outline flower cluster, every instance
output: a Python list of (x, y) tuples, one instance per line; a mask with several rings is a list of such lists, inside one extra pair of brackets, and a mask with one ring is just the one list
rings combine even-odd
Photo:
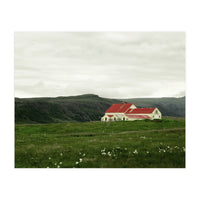
[(101, 150), (101, 154), (104, 155), (106, 155), (105, 149), (106, 150), (105, 148)]
[(133, 152), (133, 154), (138, 154), (138, 152), (136, 148)]
[[(79, 160), (74, 163), (77, 165), (83, 162), (83, 158), (79, 158)], [(83, 155), (81, 156), (84, 157), (87, 155), (84, 153), (79, 152), (79, 155)]]
[(158, 151), (159, 153), (163, 153), (167, 152), (171, 153), (179, 151), (180, 152), (185, 152), (185, 147), (182, 147), (182, 148), (178, 146), (171, 147), (166, 145), (162, 145), (162, 147), (158, 147)]
[[(50, 160), (51, 162), (55, 167), (60, 168), (63, 163), (62, 161), (56, 161), (58, 162), (53, 161), (54, 159), (49, 156), (48, 160), (49, 158), (49, 162)], [(63, 155), (62, 151), (59, 155), (62, 157)], [(46, 167), (49, 168), (49, 166)]]
[(101, 149), (100, 152), (102, 156), (106, 156), (111, 157), (115, 159), (117, 159), (121, 154), (121, 156), (126, 155), (127, 155), (128, 152), (129, 154), (132, 152), (128, 151), (128, 148), (124, 147), (126, 148), (114, 147), (114, 148), (106, 150), (106, 148)]

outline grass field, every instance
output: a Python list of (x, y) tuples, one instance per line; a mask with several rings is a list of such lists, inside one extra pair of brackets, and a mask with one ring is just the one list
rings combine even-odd
[(123, 121), (107, 123), (97, 122), (67, 123), (45, 124), (34, 124), (15, 125), (15, 167), (18, 168), (185, 168), (185, 123), (184, 119), (169, 118), (158, 121), (151, 121), (147, 120), (141, 121), (123, 122)]

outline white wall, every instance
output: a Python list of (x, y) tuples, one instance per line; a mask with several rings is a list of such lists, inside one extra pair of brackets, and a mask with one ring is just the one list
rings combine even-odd
[[(155, 119), (162, 119), (162, 114), (157, 107), (153, 112), (152, 114), (152, 118)], [(157, 115), (156, 113), (157, 110)]]
[[(109, 121), (110, 118), (113, 122), (115, 117), (117, 121), (118, 120), (123, 120), (123, 117), (125, 117), (125, 114), (123, 113), (105, 113), (105, 114), (101, 119), (101, 121), (105, 121), (106, 116), (107, 117), (107, 121)], [(111, 118), (107, 115), (113, 115)]]

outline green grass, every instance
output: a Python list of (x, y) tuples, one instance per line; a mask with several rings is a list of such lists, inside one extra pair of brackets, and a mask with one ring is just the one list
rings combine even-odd
[(71, 168), (75, 167), (84, 168), (97, 168), (101, 167), (106, 168), (142, 168), (146, 167), (151, 168), (174, 168), (176, 167), (181, 168), (185, 167), (185, 120), (175, 120), (165, 119), (161, 121), (142, 121), (122, 122), (124, 121), (107, 123), (97, 122), (73, 123), (40, 124), (34, 125), (15, 125), (15, 168), (58, 168)]

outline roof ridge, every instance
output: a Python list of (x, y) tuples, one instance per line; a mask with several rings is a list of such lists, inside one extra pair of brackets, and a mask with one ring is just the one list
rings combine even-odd
[(120, 113), (124, 113), (129, 109), (132, 104), (133, 103), (127, 103), (123, 102), (125, 103), (116, 104), (112, 104), (106, 111), (106, 113), (115, 113), (119, 112)]

